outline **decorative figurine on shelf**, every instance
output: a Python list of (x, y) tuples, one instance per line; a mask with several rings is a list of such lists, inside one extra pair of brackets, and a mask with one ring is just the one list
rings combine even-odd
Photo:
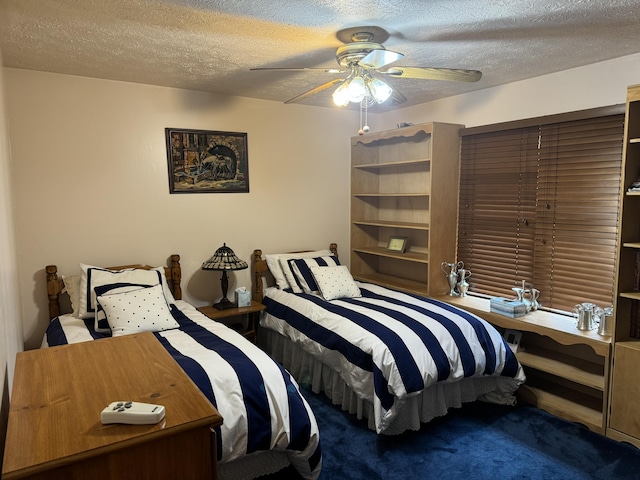
[[(468, 290), (469, 286), (468, 282), (466, 280), (472, 273), (468, 270), (463, 269), (465, 268), (460, 268), (458, 271), (459, 280), (457, 284), (457, 288), (460, 296), (465, 297)], [(463, 262), (458, 262), (461, 263)]]
[(458, 296), (459, 294), (456, 289), (458, 282), (458, 270), (464, 268), (464, 262), (460, 261), (456, 263), (442, 262), (440, 267), (447, 277), (450, 289), (448, 296)]
[(575, 305), (572, 312), (574, 316), (577, 320), (576, 325), (579, 330), (587, 331), (596, 329), (604, 313), (604, 310), (595, 304), (588, 302), (583, 302), (585, 303)]
[(540, 305), (538, 301), (540, 291), (534, 288), (528, 289), (526, 287), (526, 281), (522, 279), (522, 287), (512, 287), (512, 289), (517, 295), (516, 301), (521, 302), (525, 305), (527, 312), (534, 311), (538, 309)]
[(540, 306), (538, 300), (540, 292), (540, 291), (534, 288), (530, 288), (530, 297), (531, 309), (532, 311), (536, 311), (539, 307)]

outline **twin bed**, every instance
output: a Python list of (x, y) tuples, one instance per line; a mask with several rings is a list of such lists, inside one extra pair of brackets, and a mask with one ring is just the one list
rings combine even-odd
[(323, 392), (337, 405), (361, 418), (367, 418), (369, 427), (377, 432), (390, 435), (419, 429), (421, 424), (446, 413), (449, 409), (477, 399), (506, 404), (515, 403), (514, 393), (525, 380), (521, 365), (498, 331), (488, 323), (475, 315), (440, 301), (392, 290), (373, 284), (354, 281), (345, 266), (339, 266), (336, 244), (332, 244), (328, 250), (280, 255), (263, 255), (260, 250), (253, 251), (254, 300), (263, 302), (267, 307), (258, 332), (261, 347), (292, 373), (300, 384), (308, 384), (315, 393)]
[[(223, 418), (223, 424), (216, 428), (218, 473), (220, 479), (249, 479), (293, 465), (303, 479), (317, 480), (321, 467), (321, 454), (318, 428), (314, 415), (293, 378), (264, 352), (237, 332), (204, 316), (193, 306), (181, 299), (179, 255), (172, 255), (168, 268), (131, 265), (106, 269), (81, 264), (81, 274), (59, 277), (55, 266), (47, 266), (47, 288), (51, 321), (44, 336), (43, 347), (90, 341), (109, 341), (107, 337), (150, 330), (217, 409)], [(64, 291), (70, 296), (74, 312), (61, 314), (60, 294)], [(108, 326), (100, 325), (106, 318)]]
[[(218, 468), (221, 479), (248, 479), (276, 471), (291, 464), (304, 479), (317, 479), (321, 469), (320, 433), (313, 413), (297, 385), (308, 384), (315, 393), (324, 392), (335, 403), (360, 418), (368, 418), (369, 427), (382, 434), (398, 434), (446, 413), (448, 409), (476, 399), (513, 404), (515, 391), (525, 380), (522, 368), (502, 337), (489, 323), (469, 313), (441, 302), (353, 280), (346, 266), (339, 263), (336, 245), (331, 244), (330, 249), (264, 256), (260, 250), (254, 251), (252, 267), (254, 275), (253, 298), (266, 304), (258, 332), (260, 348), (233, 330), (202, 315), (195, 307), (181, 300), (179, 255), (171, 256), (169, 267), (126, 266), (105, 269), (81, 264), (81, 275), (58, 277), (56, 266), (47, 267), (47, 288), (51, 321), (43, 341), (43, 347), (95, 340), (149, 329), (220, 412), (225, 422), (218, 429)], [(70, 295), (73, 313), (61, 314), (59, 298), (64, 289)]]

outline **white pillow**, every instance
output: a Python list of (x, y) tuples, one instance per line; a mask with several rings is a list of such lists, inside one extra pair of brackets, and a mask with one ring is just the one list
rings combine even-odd
[[(280, 260), (284, 258), (286, 266), (286, 259), (297, 258), (309, 258), (329, 255), (333, 255), (330, 250), (320, 250), (316, 251), (280, 254), (269, 254), (265, 255), (265, 260), (274, 278), (279, 289), (294, 288), (290, 284)], [(288, 275), (295, 286), (296, 283), (293, 274), (287, 264)], [(303, 291), (300, 288), (299, 291)]]
[(176, 302), (170, 291), (164, 272), (164, 267), (157, 267), (151, 270), (137, 269), (128, 269), (117, 271), (113, 271), (106, 269), (83, 264), (80, 264), (81, 270), (81, 278), (80, 283), (78, 315), (81, 318), (90, 318), (94, 316), (95, 308), (95, 300), (92, 295), (95, 287), (107, 284), (124, 283), (153, 286), (162, 283), (164, 295), (168, 304)]
[(290, 259), (288, 262), (295, 277), (297, 283), (302, 289), (303, 292), (313, 294), (318, 293), (319, 289), (311, 271), (309, 266), (336, 266), (341, 264), (336, 256), (325, 256), (320, 257), (297, 259)]
[(361, 297), (361, 293), (346, 265), (340, 265), (331, 267), (327, 266), (310, 266), (311, 271), (318, 286), (322, 296), (326, 300), (333, 300), (343, 298), (348, 298)]
[(172, 316), (163, 293), (162, 286), (159, 284), (151, 287), (142, 288), (124, 293), (98, 296), (96, 300), (105, 312), (113, 337), (146, 331), (155, 332), (176, 328), (180, 326)]
[(81, 275), (63, 275), (62, 278), (66, 291), (70, 298), (72, 309), (72, 316), (78, 317), (79, 309), (79, 301), (80, 289)]

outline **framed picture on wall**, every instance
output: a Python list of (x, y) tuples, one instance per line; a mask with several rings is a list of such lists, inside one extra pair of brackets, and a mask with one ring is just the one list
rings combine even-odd
[(165, 132), (168, 164), (169, 188), (171, 194), (178, 193), (249, 193), (247, 138), (247, 133), (166, 128)]

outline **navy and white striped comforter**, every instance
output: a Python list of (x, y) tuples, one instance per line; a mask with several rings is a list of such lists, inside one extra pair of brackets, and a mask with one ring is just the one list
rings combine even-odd
[(498, 331), (488, 323), (475, 315), (440, 301), (399, 292), (371, 284), (357, 282), (363, 297), (337, 300), (328, 302), (315, 295), (290, 293), (274, 288), (266, 289), (264, 301), (268, 314), (261, 319), (261, 327), (269, 328), (292, 340), (305, 350), (339, 373), (345, 382), (361, 397), (373, 403), (377, 433), (383, 432), (395, 418), (405, 399), (422, 391), (438, 382), (454, 382), (464, 378), (488, 376), (500, 377), (500, 394), (510, 398), (525, 378), (521, 365)]
[[(284, 368), (274, 361), (265, 353), (236, 332), (207, 318), (185, 301), (177, 301), (171, 312), (181, 328), (155, 333), (156, 337), (220, 412), (224, 421), (216, 430), (219, 462), (226, 462), (238, 459), (244, 455), (267, 450), (277, 450), (286, 452), (291, 462), (303, 478), (316, 480), (321, 469), (321, 453), (318, 428), (312, 411), (300, 392), (295, 381)], [(70, 316), (61, 316), (52, 321), (47, 330), (44, 344), (50, 346), (100, 339), (105, 336), (93, 330), (93, 319), (86, 321)]]

